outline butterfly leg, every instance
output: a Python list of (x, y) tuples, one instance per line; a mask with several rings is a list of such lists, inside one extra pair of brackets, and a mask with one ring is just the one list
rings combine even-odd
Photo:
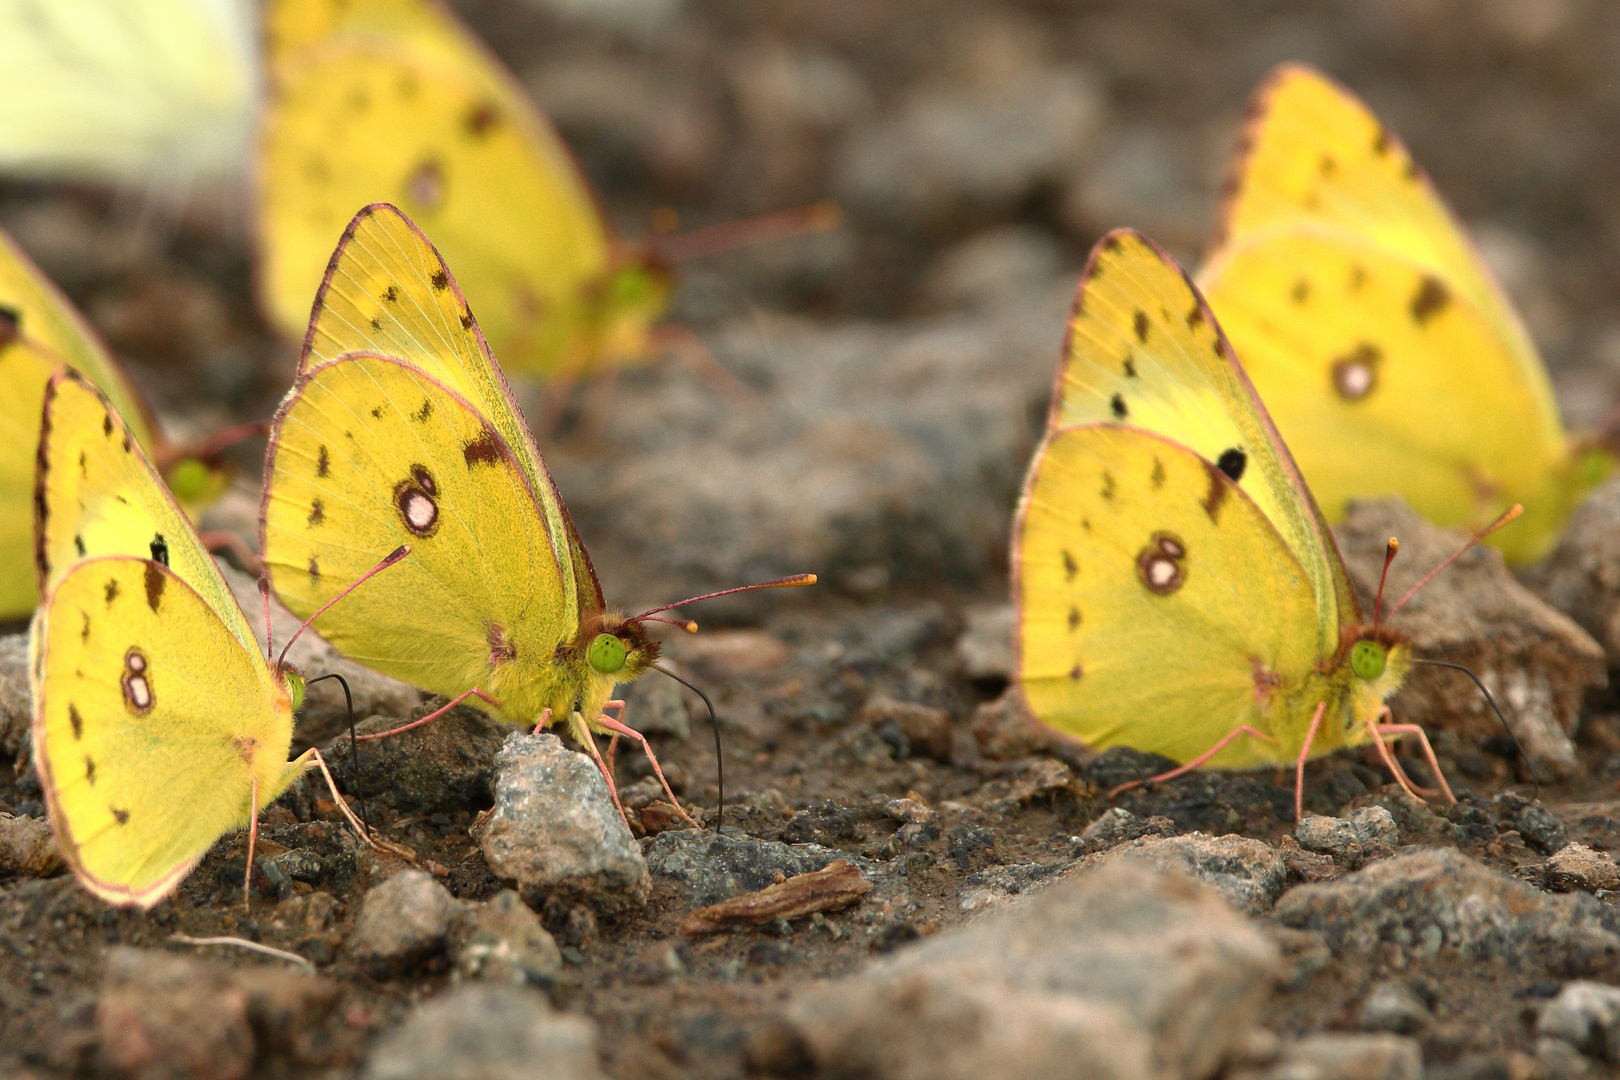
[(1297, 823), (1303, 820), (1303, 785), (1305, 764), (1320, 725), (1327, 704), (1324, 700), (1318, 704), (1309, 727), (1296, 763), (1295, 819)]
[(603, 715), (598, 722), (615, 733), (639, 741), (652, 767), (670, 802), (681, 818), (695, 828), (702, 828), (686, 811), (675, 796), (649, 743), (643, 735), (619, 721)]
[(542, 733), (546, 725), (550, 722), (552, 715), (552, 709), (548, 706), (543, 711), (537, 720), (537, 722), (531, 734), (537, 735)]
[(665, 324), (654, 329), (650, 335), (650, 345), (662, 354), (680, 360), (694, 373), (708, 381), (715, 390), (736, 401), (757, 401), (760, 397), (760, 393), (742, 380), (717, 359), (700, 337), (687, 328), (671, 324)]
[(1276, 738), (1246, 725), (1240, 725), (1229, 732), (1218, 741), (1208, 750), (1191, 761), (1166, 772), (1145, 779), (1135, 780), (1117, 786), (1109, 791), (1106, 797), (1111, 800), (1124, 791), (1147, 784), (1156, 784), (1176, 778), (1199, 768), (1240, 735), (1245, 735), (1269, 742), (1274, 742)]
[[(1440, 790), (1448, 802), (1457, 802), (1439, 765), (1435, 754), (1426, 734), (1418, 724), (1391, 724), (1392, 714), (1386, 705), (1378, 716), (1387, 722), (1375, 723), (1370, 718), (1368, 723), (1386, 764), (1400, 781), (1405, 778), (1383, 741), (1385, 735), (1413, 735), (1418, 739), (1428, 764), (1437, 780)], [(1411, 793), (1416, 794), (1408, 780), (1401, 785)]]
[(580, 714), (576, 712), (571, 719), (571, 730), (576, 740), (582, 743), (589, 753), (607, 784), (612, 800), (628, 830), (628, 818), (618, 794), (616, 784), (595, 743), (593, 734), (589, 725), (584, 722)]
[(244, 876), (244, 908), (251, 911), (250, 896), (251, 883), (255, 852), (259, 807), (259, 780), (255, 774), (251, 779), (251, 799), (250, 824), (246, 865)]
[(398, 856), (413, 864), (417, 862), (416, 854), (409, 849), (381, 838), (372, 836), (366, 825), (353, 813), (346, 800), (338, 790), (333, 777), (323, 756), (318, 749), (311, 748), (305, 753), (320, 770), (339, 810), (360, 838), (374, 850)]
[(475, 695), (492, 705), (500, 705), (499, 701), (480, 689), (475, 687), (459, 695), (445, 705), (431, 713), (416, 720), (386, 731), (357, 736), (357, 741), (364, 741), (392, 736), (430, 723), (471, 696)]
[[(613, 732), (605, 755), (610, 771), (613, 771), (616, 783), (616, 747), (620, 737), (619, 732)], [(622, 700), (614, 699), (605, 702), (603, 706), (604, 712), (610, 708), (618, 708), (618, 719), (622, 724), (626, 703)]]
[(209, 552), (228, 550), (237, 558), (242, 567), (243, 571), (256, 578), (264, 575), (264, 567), (261, 557), (256, 553), (235, 533), (228, 530), (199, 531), (198, 538)]

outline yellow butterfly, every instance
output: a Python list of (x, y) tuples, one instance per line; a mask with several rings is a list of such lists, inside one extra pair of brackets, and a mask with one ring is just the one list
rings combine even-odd
[[(651, 667), (660, 649), (644, 628), (667, 606), (630, 618), (606, 608), (596, 574), (475, 320), (443, 259), (410, 220), (393, 206), (378, 204), (362, 210), (345, 230), (316, 301), (297, 381), (273, 421), (261, 518), (261, 548), (274, 588), (292, 611), (310, 617), (390, 550), (409, 544), (412, 556), (391, 574), (390, 587), (360, 593), (319, 621), (320, 631), (342, 654), (432, 692), (472, 703), (509, 722), (539, 726), (562, 721), (614, 783), (591, 738), (592, 729), (640, 740), (661, 780), (663, 775), (641, 735), (606, 714), (613, 685), (631, 681)], [(748, 588), (811, 584), (812, 574)]]
[[(674, 262), (705, 250), (699, 233), (654, 248), (628, 245), (616, 238), (567, 148), (514, 80), (450, 11), (429, 0), (270, 0), (266, 30), (273, 87), (261, 132), (258, 230), (262, 259), (258, 280), (262, 303), (272, 322), (290, 336), (301, 334), (308, 319), (308, 301), (321, 280), (331, 241), (358, 206), (381, 199), (401, 206), (428, 231), (455, 265), (489, 343), (513, 370), (533, 375), (571, 377), (648, 358), (654, 351), (651, 327), (669, 307)], [(756, 221), (754, 239), (830, 224), (826, 207)]]
[(64, 361), (105, 392), (125, 421), (134, 440), (162, 463), (167, 481), (189, 511), (198, 512), (224, 492), (230, 474), (218, 451), (241, 434), (240, 428), (222, 433), (220, 438), (193, 449), (163, 442), (151, 414), (125, 374), (73, 308), (7, 235), (0, 231), (0, 568), (0, 619), (16, 619), (32, 612), (39, 597), (37, 583), (28, 568), (34, 543), (29, 506), (35, 487), (35, 448), (39, 442), (41, 407), (48, 378)]
[(1287, 64), (1257, 91), (1217, 245), (1200, 274), (1201, 285), (1331, 521), (1341, 521), (1350, 498), (1398, 495), (1437, 524), (1478, 526), (1515, 502), (1526, 506), (1523, 522), (1492, 540), (1514, 564), (1530, 563), (1547, 553), (1576, 503), (1612, 469), (1612, 459), (1593, 440), (1566, 436), (1543, 364), (1521, 322), (1453, 216), (1397, 137), (1348, 92), (1309, 68)]
[(0, 125), (0, 171), (37, 178), (89, 180), (139, 185), (154, 193), (183, 196), (192, 185), (234, 180), (241, 172), (250, 144), (258, 87), (252, 0), (0, 0)]
[(217, 568), (124, 421), (98, 389), (65, 367), (46, 384), (35, 521), (41, 602), (30, 629), (30, 673), (33, 702), (33, 751), (58, 847), (84, 887), (111, 903), (149, 908), (171, 892), (224, 832), (254, 823), (257, 812), (311, 765), (326, 768), (314, 748), (288, 762), (294, 715), (306, 686), (297, 670), (260, 654), (252, 631)]
[(1417, 726), (1392, 723), (1385, 703), (1414, 662), (1408, 640), (1386, 625), (1366, 623), (1327, 524), (1204, 300), (1178, 266), (1140, 234), (1119, 230), (1094, 248), (1078, 292), (1046, 437), (1031, 466), (1015, 523), (1013, 566), (1019, 685), (1035, 717), (1096, 747), (1129, 746), (1187, 763), (1164, 778), (1201, 765), (1237, 769), (1288, 763), (1297, 766), (1296, 815), (1300, 809), (1304, 761), (1346, 746), (1375, 743), (1398, 781), (1412, 790), (1383, 743), (1384, 735), (1423, 734)]

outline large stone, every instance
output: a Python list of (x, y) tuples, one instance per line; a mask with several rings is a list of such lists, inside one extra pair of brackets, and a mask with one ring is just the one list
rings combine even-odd
[[(464, 703), (425, 725), (396, 735), (352, 744), (346, 732), (334, 737), (323, 750), (334, 773), (347, 792), (377, 800), (405, 813), (432, 813), (486, 807), (493, 795), (494, 760), (512, 727)], [(357, 733), (363, 735), (389, 731), (437, 710), (445, 703), (437, 697), (403, 715), (373, 715), (357, 725)], [(323, 780), (311, 778), (319, 794), (326, 794)], [(358, 747), (358, 768), (353, 754)]]
[(1016, 628), (1016, 609), (1009, 603), (973, 605), (964, 611), (964, 628), (956, 643), (955, 650), (964, 674), (973, 679), (1011, 679), (1014, 672), (1014, 636)]
[[(1579, 625), (1528, 590), (1509, 573), (1496, 549), (1478, 545), (1426, 585), (1393, 620), (1391, 626), (1411, 637), (1415, 656), (1463, 665), (1472, 670), (1495, 697), (1528, 757), (1541, 769), (1563, 776), (1578, 770), (1572, 739), (1587, 691), (1607, 684), (1603, 650)], [(1401, 502), (1353, 503), (1348, 519), (1334, 531), (1369, 619), (1389, 537), (1397, 536), (1401, 543), (1400, 555), (1391, 566), (1385, 594), (1386, 607), (1468, 540), (1465, 533), (1430, 526)], [(1501, 725), (1470, 679), (1461, 672), (1417, 665), (1391, 703), (1397, 718), (1423, 721), (1428, 727), (1454, 731), (1465, 740), (1479, 742), (1502, 734)]]
[(778, 874), (789, 878), (821, 869), (840, 859), (853, 862), (868, 879), (881, 875), (877, 866), (865, 859), (853, 857), (837, 849), (813, 843), (791, 844), (691, 830), (661, 832), (647, 847), (647, 865), (651, 872), (681, 884), (685, 903), (694, 907), (711, 905), (731, 897), (757, 891), (773, 884)]
[(596, 1051), (594, 1025), (587, 1018), (556, 1013), (538, 992), (505, 986), (466, 986), (418, 1005), (399, 1028), (378, 1039), (361, 1074), (365, 1080), (528, 1080), (534, 1076), (555, 1080), (598, 1080), (602, 1075)]
[(1575, 981), (1564, 985), (1555, 998), (1544, 1007), (1537, 1021), (1536, 1029), (1539, 1036), (1563, 1041), (1585, 1054), (1613, 1064), (1620, 1064), (1620, 988), (1595, 982)]
[(64, 864), (55, 846), (48, 823), (44, 820), (31, 817), (15, 817), (9, 814), (0, 813), (0, 876), (21, 875), (33, 877), (47, 877), (62, 872)]
[(96, 1017), (103, 1063), (111, 1073), (136, 1080), (162, 1080), (182, 1076), (199, 1080), (236, 1080), (249, 1074), (257, 1047), (249, 1015), (249, 995), (233, 981), (229, 969), (157, 951), (116, 947), (109, 952)]
[(486, 903), (472, 905), (464, 911), (454, 936), (456, 972), (461, 978), (513, 984), (543, 984), (555, 977), (562, 964), (560, 950), (537, 916), (513, 890), (502, 890)]
[(29, 739), (32, 715), (31, 693), (28, 679), (27, 662), (28, 647), (26, 634), (0, 635), (0, 757), (15, 757)]
[(1526, 579), (1547, 601), (1570, 616), (1603, 646), (1610, 668), (1620, 668), (1620, 479), (1612, 480), (1596, 490), (1575, 510), (1553, 552), (1541, 565), (1526, 572)]
[(385, 971), (402, 971), (444, 949), (460, 903), (429, 874), (416, 870), (404, 870), (369, 890), (365, 895), (355, 927), (348, 940), (348, 950), (355, 959), (365, 965)]
[(993, 912), (964, 928), (941, 933), (853, 976), (815, 986), (797, 995), (785, 1013), (809, 1058), (826, 1074), (866, 1076), (878, 1080), (995, 1080), (1038, 1077), (1209, 1077), (1257, 1022), (1277, 971), (1278, 952), (1257, 927), (1232, 911), (1217, 893), (1179, 876), (1121, 862), (1082, 873)]
[(641, 851), (614, 805), (602, 774), (586, 755), (567, 749), (555, 735), (512, 733), (496, 756), (495, 804), (488, 817), (473, 830), (492, 873), (515, 883), (524, 900), (534, 906), (550, 896), (587, 903), (607, 914), (645, 905), (651, 884)]
[(1620, 961), (1620, 921), (1610, 909), (1588, 894), (1550, 895), (1451, 849), (1430, 849), (1385, 859), (1331, 881), (1298, 886), (1284, 894), (1274, 909), (1274, 919), (1286, 926), (1320, 932), (1335, 953), (1366, 956), (1390, 948), (1414, 957), (1430, 957), (1444, 952), (1470, 959), (1498, 957), (1557, 970), (1582, 967), (1608, 970)]
[(1087, 867), (1125, 860), (1186, 873), (1218, 890), (1234, 906), (1251, 914), (1263, 914), (1271, 908), (1286, 886), (1287, 868), (1280, 853), (1262, 841), (1235, 835), (1211, 837), (1198, 832), (1176, 836), (1142, 836), (1088, 857), (1081, 865)]

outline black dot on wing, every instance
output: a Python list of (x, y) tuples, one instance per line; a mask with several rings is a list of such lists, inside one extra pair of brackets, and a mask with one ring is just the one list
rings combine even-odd
[(119, 583), (116, 579), (109, 579), (105, 582), (104, 589), (105, 603), (109, 606), (117, 599), (121, 591)]
[(308, 574), (312, 581), (318, 582), (321, 577), (321, 573), (316, 556), (310, 555), (307, 566)]
[(1127, 405), (1122, 395), (1116, 392), (1110, 399), (1110, 408), (1115, 418), (1122, 420), (1128, 418), (1129, 412)]
[(1425, 273), (1410, 302), (1410, 309), (1413, 320), (1421, 326), (1440, 313), (1450, 304), (1451, 298), (1449, 290), (1443, 281), (1434, 275)]
[(160, 533), (155, 533), (149, 544), (149, 549), (153, 560), (165, 566), (169, 566), (169, 549), (165, 537)]
[(1309, 298), (1311, 289), (1309, 281), (1303, 277), (1295, 278), (1295, 280), (1290, 290), (1290, 300), (1296, 305), (1304, 305)]
[(85, 556), (87, 552), (85, 543), (81, 535), (76, 534), (74, 537), (74, 543), (77, 554), (81, 558)]
[(1068, 674), (1070, 679), (1077, 682), (1083, 677), (1083, 667), (1077, 662), (1071, 668)]
[(320, 525), (324, 523), (324, 501), (318, 498), (312, 500), (311, 507), (306, 520), (306, 526), (312, 528)]
[(381, 299), (385, 302), (390, 303), (398, 302), (399, 292), (397, 285), (390, 284), (381, 295)]
[(1077, 606), (1071, 606), (1068, 615), (1068, 628), (1071, 633), (1076, 632), (1081, 623), (1082, 619), (1081, 613)]
[(145, 593), (149, 607), (154, 612), (158, 611), (167, 582), (167, 578), (156, 561), (146, 563), (144, 577)]
[(383, 410), (382, 406), (379, 405), (372, 408), (370, 412), (374, 419), (381, 419)]
[(1133, 328), (1139, 343), (1146, 345), (1149, 336), (1150, 322), (1148, 315), (1143, 310), (1137, 309), (1133, 317)]
[(75, 739), (81, 739), (83, 734), (83, 729), (84, 723), (81, 715), (77, 709), (75, 704), (69, 702), (68, 711), (68, 715), (72, 732)]
[(96, 781), (96, 768), (94, 760), (90, 755), (86, 754), (84, 758), (85, 764), (85, 780), (93, 787)]
[(460, 317), (460, 324), (464, 330), (470, 330), (474, 324), (474, 319), (469, 308)]
[(316, 474), (318, 478), (325, 478), (329, 476), (330, 470), (330, 455), (326, 446), (323, 444), (319, 446), (317, 456), (317, 470)]
[(1074, 556), (1068, 549), (1062, 549), (1061, 556), (1065, 574), (1065, 581), (1072, 581), (1078, 573), (1078, 565)]
[(109, 805), (109, 809), (119, 825), (126, 825), (131, 815), (127, 809)]
[(1131, 378), (1138, 378), (1138, 373), (1132, 357), (1128, 356), (1123, 360), (1123, 372), (1126, 377)]
[(1324, 178), (1333, 176), (1336, 171), (1337, 167), (1337, 161), (1331, 154), (1322, 154), (1319, 159), (1318, 166), (1318, 171)]
[(380, 316), (373, 316), (369, 321), (369, 325), (373, 331), (380, 331), (382, 325)]
[(445, 291), (449, 286), (449, 276), (443, 269), (435, 271), (431, 276), (430, 281), (431, 287), (436, 291)]
[(419, 423), (425, 422), (432, 414), (433, 408), (431, 399), (424, 397), (422, 404), (419, 410), (410, 414), (411, 419)]
[(1235, 482), (1240, 481), (1246, 469), (1247, 461), (1247, 454), (1240, 448), (1233, 447), (1223, 452), (1218, 459), (1217, 464), (1221, 471)]
[(1161, 460), (1155, 455), (1153, 469), (1150, 478), (1151, 485), (1156, 490), (1162, 488), (1166, 478), (1166, 471)]

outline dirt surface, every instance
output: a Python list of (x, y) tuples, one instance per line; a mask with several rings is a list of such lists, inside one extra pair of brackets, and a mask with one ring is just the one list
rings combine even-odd
[[(997, 348), (997, 307), (1056, 296), (1024, 339), (1046, 340), (1027, 395), (1008, 402), (1012, 436), (960, 433), (987, 522), (1006, 522), (1062, 336), (1062, 299), (1089, 244), (1109, 226), (1136, 225), (1192, 261), (1211, 228), (1217, 190), (1250, 87), (1276, 62), (1305, 59), (1347, 81), (1398, 129), (1476, 234), (1532, 325), (1573, 425), (1596, 423), (1620, 397), (1620, 171), (1612, 58), (1620, 53), (1620, 10), (1577, 0), (1425, 0), (1421, 3), (1099, 3), (846, 0), (657, 3), (627, 22), (625, 4), (490, 0), (457, 6), (552, 112), (623, 231), (634, 236), (662, 205), (693, 226), (830, 196), (843, 204), (848, 224), (830, 236), (714, 258), (691, 268), (674, 314), (750, 380), (751, 354), (798, 347), (745, 336), (763, 313), (801, 342), (965, 326)], [(624, 376), (614, 420), (598, 433), (581, 398), (541, 440), (614, 601), (668, 600), (685, 588), (732, 585), (714, 566), (828, 573), (825, 587), (709, 611), (704, 633), (669, 650), (716, 701), (725, 742), (727, 835), (823, 845), (862, 861), (880, 886), (844, 910), (689, 939), (676, 931), (694, 904), (675, 880), (655, 874), (645, 909), (609, 916), (582, 902), (537, 905), (563, 966), (533, 983), (560, 1009), (592, 1019), (605, 1072), (612, 1077), (725, 1077), (807, 1071), (776, 1020), (798, 990), (966, 922), (977, 895), (1018, 893), (1110, 845), (1081, 835), (1112, 805), (1166, 833), (1242, 834), (1281, 851), (1291, 885), (1337, 879), (1414, 844), (1451, 848), (1537, 887), (1561, 882), (1545, 867), (1566, 841), (1620, 849), (1620, 723), (1607, 690), (1587, 693), (1566, 777), (1531, 786), (1505, 741), (1440, 736), (1441, 763), (1463, 803), (1430, 811), (1404, 803), (1370, 755), (1343, 754), (1306, 768), (1307, 812), (1336, 815), (1376, 803), (1392, 809), (1400, 841), (1327, 858), (1293, 844), (1292, 776), (1203, 774), (1109, 802), (1106, 791), (1155, 767), (1127, 751), (1095, 757), (1025, 729), (1002, 697), (1006, 672), (957, 648), (973, 614), (1006, 598), (1004, 537), (927, 508), (857, 516), (791, 550), (736, 534), (715, 540), (725, 558), (685, 554), (677, 525), (635, 518), (616, 476), (664, 449), (639, 439), (657, 429), (703, 438), (684, 401), (740, 413), (692, 374), (667, 364)], [(190, 1075), (356, 1076), (377, 1038), (459, 978), (444, 948), (390, 971), (357, 960), (348, 948), (367, 890), (406, 864), (357, 849), (328, 804), (305, 795), (268, 811), (261, 853), (314, 852), (311, 880), (259, 878), (243, 906), (244, 837), (225, 838), (172, 898), (146, 914), (108, 909), (64, 876), (0, 878), (0, 1075), (59, 1077), (115, 1069), (117, 1000), (108, 961), (119, 944), (183, 953), (238, 972), (251, 1046), (240, 1069), (193, 1067)], [(89, 314), (175, 429), (196, 432), (269, 414), (290, 381), (296, 346), (273, 339), (255, 313), (241, 207), (228, 199), (155, 216), (127, 196), (11, 182), (0, 186), (0, 219)], [(1304, 931), (1278, 932), (1288, 969), (1266, 1006), (1265, 1025), (1281, 1037), (1354, 1029), (1370, 988), (1393, 978), (1415, 987), (1429, 1014), (1414, 1031), (1429, 1077), (1547, 1076), (1537, 1052), (1536, 1010), (1571, 977), (1620, 982), (1615, 957), (1569, 950), (1523, 958), (1326, 951)], [(461, 901), (489, 901), (502, 890), (467, 831), (490, 802), (486, 779), (428, 806), (370, 797), (368, 817)], [(917, 147), (918, 110), (1014, 101), (1056, 126), (1036, 143)], [(719, 790), (704, 714), (691, 711), (691, 734), (653, 736), (681, 796), (712, 811)], [(833, 417), (907, 409), (925, 392), (875, 375), (823, 409)], [(299, 968), (232, 948), (175, 945), (174, 935), (244, 937), (307, 957), (324, 983), (274, 982)], [(0, 768), (0, 814), (42, 816), (40, 789), (29, 771)], [(1013, 252), (963, 285), (963, 244), (1011, 235)], [(260, 446), (239, 447), (238, 505), (253, 505)], [(935, 811), (920, 830), (887, 808), (903, 797)], [(644, 760), (621, 747), (620, 775), (644, 777)], [(1010, 162), (1008, 175), (982, 176), (979, 159)], [(883, 158), (926, 164), (928, 184)], [(761, 376), (764, 399), (787, 392)]]

